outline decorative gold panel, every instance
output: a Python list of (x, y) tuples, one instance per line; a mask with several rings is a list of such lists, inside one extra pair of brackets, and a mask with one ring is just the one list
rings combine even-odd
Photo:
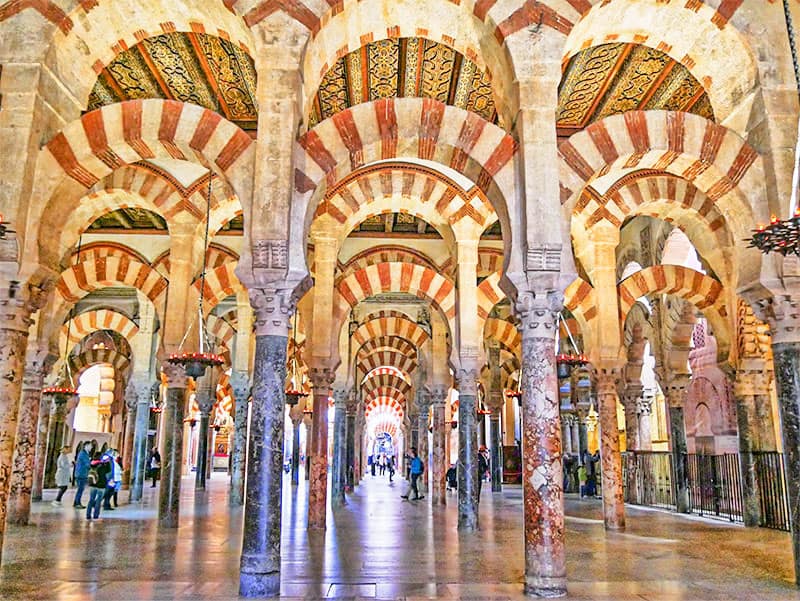
[(571, 58), (564, 72), (559, 89), (559, 102), (557, 116), (557, 125), (560, 135), (569, 135), (604, 117), (632, 110), (667, 110), (691, 112), (713, 120), (713, 110), (707, 94), (700, 84), (685, 67), (664, 53), (646, 46), (624, 43), (612, 43), (587, 48)]
[(244, 50), (221, 38), (204, 34), (182, 32), (165, 34), (145, 39), (139, 44), (120, 54), (101, 72), (90, 96), (87, 110), (130, 99), (156, 98), (173, 99), (193, 103), (218, 112), (228, 119), (247, 129), (255, 129), (257, 125), (256, 90), (256, 75), (253, 61)]
[(350, 107), (369, 100), (394, 97), (419, 97), (434, 98), (444, 103), (474, 112), (493, 123), (498, 121), (490, 81), (486, 72), (480, 70), (476, 64), (447, 46), (422, 38), (395, 38), (373, 42), (339, 59), (323, 78), (309, 113), (309, 127), (313, 127), (322, 120)]

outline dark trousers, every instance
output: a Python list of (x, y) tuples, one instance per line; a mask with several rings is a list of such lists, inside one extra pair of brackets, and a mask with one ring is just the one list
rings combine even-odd
[(160, 468), (154, 468), (151, 470), (152, 482), (152, 487), (155, 487), (160, 474)]
[(104, 494), (103, 499), (103, 509), (111, 509), (110, 501), (115, 491), (115, 487), (107, 487)]
[(87, 507), (86, 515), (87, 519), (97, 519), (100, 514), (101, 506), (106, 490), (107, 489), (91, 487), (90, 490), (90, 498)]
[(58, 494), (56, 498), (56, 502), (61, 502), (61, 500), (68, 487), (65, 485), (66, 486), (61, 486), (60, 485)]
[(410, 477), (410, 481), (411, 491), (414, 495), (414, 499), (419, 498), (418, 481), (420, 474), (411, 473)]
[(77, 506), (81, 504), (82, 495), (84, 491), (87, 481), (87, 477), (76, 477), (77, 490), (76, 491), (73, 505)]

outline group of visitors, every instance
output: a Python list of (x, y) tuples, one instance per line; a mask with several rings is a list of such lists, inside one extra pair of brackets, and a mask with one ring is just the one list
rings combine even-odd
[(597, 496), (598, 488), (599, 467), (600, 457), (599, 450), (592, 454), (585, 450), (582, 458), (575, 456), (565, 456), (563, 460), (564, 480), (563, 484), (565, 492), (579, 492), (581, 498), (593, 498)]
[[(121, 455), (114, 449), (106, 448), (98, 449), (96, 440), (79, 444), (74, 460), (70, 455), (72, 450), (69, 445), (62, 447), (56, 462), (55, 482), (58, 489), (58, 494), (51, 504), (61, 508), (64, 494), (73, 482), (77, 487), (72, 507), (79, 509), (86, 509), (86, 519), (99, 519), (101, 507), (109, 512), (118, 506), (118, 493), (121, 487), (123, 470)], [(88, 505), (83, 505), (82, 500), (87, 485), (90, 489)]]
[(371, 454), (368, 458), (368, 463), (372, 477), (376, 476), (376, 471), (381, 477), (388, 473), (389, 478), (389, 482), (392, 482), (395, 474), (395, 463), (394, 456), (390, 454), (380, 453), (377, 457)]

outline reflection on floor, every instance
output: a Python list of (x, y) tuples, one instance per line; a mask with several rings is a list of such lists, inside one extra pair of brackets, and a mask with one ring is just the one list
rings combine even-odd
[[(432, 508), (428, 501), (409, 502), (399, 499), (404, 482), (367, 477), (345, 507), (329, 517), (327, 537), (309, 536), (305, 528), (305, 481), (295, 490), (286, 483), (284, 496), (283, 595), (290, 598), (447, 599), (522, 599), (521, 488), (508, 486), (502, 494), (493, 494), (483, 486), (480, 533), (460, 536), (456, 529), (455, 495), (447, 508)], [(180, 529), (173, 532), (157, 531), (155, 519), (155, 489), (146, 489), (145, 503), (103, 514), (103, 521), (87, 524), (83, 512), (72, 510), (70, 492), (62, 509), (49, 506), (50, 492), (35, 506), (31, 527), (9, 527), (0, 580), (0, 600), (216, 600), (236, 598), (242, 510), (227, 507), (227, 479), (215, 475), (208, 492), (195, 494), (192, 479), (184, 480)], [(603, 533), (599, 501), (567, 500), (567, 537), (570, 598), (600, 600), (767, 600), (800, 598), (792, 583), (789, 534), (687, 519), (660, 512), (630, 508), (627, 533)]]

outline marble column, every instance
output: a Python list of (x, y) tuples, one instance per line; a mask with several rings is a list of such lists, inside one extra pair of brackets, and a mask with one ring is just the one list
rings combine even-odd
[(410, 448), (419, 448), (419, 431), (418, 427), (419, 423), (419, 415), (418, 410), (416, 407), (408, 414), (409, 422), (410, 444), (406, 454), (410, 454)]
[(282, 491), (283, 475), (283, 452), (286, 363), (289, 322), (295, 306), (287, 295), (269, 290), (250, 290), (250, 298), (255, 310), (256, 339), (247, 465), (247, 481), (243, 531), (239, 594), (244, 597), (270, 597), (280, 595)]
[(31, 494), (32, 501), (41, 501), (44, 481), (44, 475), (49, 437), (49, 426), (51, 406), (51, 398), (47, 395), (40, 395), (35, 453)]
[(572, 415), (568, 414), (562, 414), (561, 417), (562, 437), (563, 445), (563, 451), (564, 455), (568, 455), (573, 454), (571, 438)]
[(556, 597), (566, 595), (566, 562), (564, 540), (563, 477), (561, 459), (559, 397), (555, 358), (556, 319), (561, 305), (558, 293), (534, 293), (526, 291), (520, 293), (514, 308), (520, 323), (522, 354), (521, 361), (523, 486), (525, 569), (525, 593), (535, 597)]
[(776, 451), (777, 447), (775, 435), (774, 418), (772, 409), (771, 390), (771, 379), (768, 371), (766, 370), (754, 375), (754, 387), (756, 418), (756, 427), (755, 440), (756, 448), (760, 451)]
[(133, 453), (135, 430), (137, 408), (138, 402), (135, 385), (133, 378), (129, 378), (125, 393), (125, 399), (126, 413), (124, 435), (122, 454), (123, 461), (122, 488), (128, 490), (131, 484), (131, 476), (133, 464)]
[(479, 488), (477, 430), (477, 394), (478, 370), (473, 368), (461, 369), (457, 370), (457, 382), (459, 393), (458, 425), (459, 431), (459, 447), (457, 467), (458, 487), (458, 530), (469, 532), (476, 531), (479, 527)]
[[(304, 414), (303, 422), (306, 427), (306, 442), (305, 449), (304, 472), (304, 480), (308, 482), (310, 478), (311, 449), (313, 442), (312, 417), (310, 414)], [(313, 394), (310, 400), (313, 408)]]
[(292, 455), (291, 478), (291, 484), (296, 487), (299, 483), (299, 473), (300, 451), (300, 425), (302, 422), (302, 412), (300, 415), (292, 416), (293, 435), (292, 438)]
[(420, 495), (427, 495), (429, 486), (429, 475), (431, 468), (429, 442), (429, 422), (431, 402), (430, 394), (424, 390), (417, 392), (417, 406), (419, 411), (417, 428), (418, 434), (418, 453), (425, 465), (425, 469), (421, 477), (418, 481), (418, 487)]
[(431, 485), (431, 496), (433, 505), (446, 505), (446, 473), (448, 468), (447, 461), (447, 452), (446, 448), (451, 424), (445, 421), (446, 404), (448, 389), (443, 387), (438, 387), (432, 391), (432, 419), (433, 429), (432, 446)]
[(757, 418), (755, 404), (754, 378), (755, 373), (740, 370), (735, 373), (733, 389), (736, 406), (739, 450), (742, 478), (742, 496), (743, 500), (742, 515), (744, 525), (748, 527), (756, 527), (760, 525), (761, 517), (761, 503), (754, 455), (757, 433)]
[(356, 483), (356, 429), (357, 403), (355, 393), (351, 390), (348, 396), (346, 406), (346, 457), (345, 474), (347, 490), (352, 491)]
[(147, 373), (133, 378), (136, 393), (136, 416), (134, 428), (134, 435), (132, 465), (132, 476), (130, 498), (131, 502), (141, 501), (147, 472), (148, 444), (148, 433), (150, 422), (150, 402), (154, 387), (157, 392), (159, 388), (159, 383), (151, 384), (151, 375)]
[(669, 382), (666, 389), (670, 432), (671, 450), (673, 457), (674, 468), (673, 472), (675, 480), (674, 487), (676, 491), (676, 510), (681, 513), (690, 513), (691, 509), (690, 503), (688, 482), (687, 449), (686, 434), (683, 409), (689, 378), (688, 374), (675, 374)]
[(161, 481), (159, 495), (158, 523), (161, 528), (177, 528), (179, 521), (180, 496), (183, 456), (183, 448), (184, 416), (186, 400), (187, 376), (183, 367), (164, 362), (162, 369), (167, 379), (167, 387), (164, 416), (164, 430), (162, 434), (161, 469)]
[(313, 393), (314, 397), (313, 406), (311, 449), (310, 453), (308, 507), (308, 528), (322, 530), (326, 528), (328, 464), (328, 400), (335, 375), (330, 368), (311, 368), (311, 379), (314, 386)]
[(57, 397), (52, 399), (50, 409), (50, 415), (48, 425), (48, 444), (45, 457), (44, 486), (48, 488), (55, 488), (55, 479), (56, 463), (59, 451), (63, 443), (66, 416), (67, 412), (67, 403), (65, 399)]
[(580, 419), (578, 415), (574, 414), (571, 416), (570, 425), (571, 446), (573, 454), (581, 455), (580, 444)]
[[(32, 307), (24, 301), (7, 295), (8, 290), (4, 290), (0, 303), (0, 558), (2, 553), (3, 538), (6, 524), (6, 514), (11, 482), (11, 470), (16, 434), (18, 413), (25, 365), (28, 330), (31, 324), (30, 316)], [(4, 288), (9, 283), (3, 282)]]
[(333, 446), (331, 494), (331, 506), (342, 506), (346, 504), (345, 492), (347, 483), (347, 429), (346, 398), (349, 390), (338, 388), (334, 391), (334, 413)]
[(502, 425), (500, 411), (500, 407), (491, 407), (490, 421), (491, 439), (490, 443), (491, 449), (491, 488), (492, 492), (502, 492), (503, 457), (502, 434)]
[(585, 454), (588, 452), (588, 426), (587, 422), (588, 416), (579, 414), (578, 425), (578, 438), (579, 462), (583, 466)]
[(625, 514), (619, 432), (617, 418), (617, 384), (620, 374), (618, 369), (599, 367), (597, 377), (598, 417), (600, 429), (602, 476), (602, 490), (604, 523), (607, 530), (621, 530), (625, 528)]
[(215, 387), (215, 380), (212, 368), (208, 368), (203, 377), (199, 379), (196, 394), (196, 398), (200, 412), (195, 479), (195, 490), (205, 490), (209, 464), (209, 427), (210, 413), (216, 400)]
[(234, 396), (234, 427), (231, 454), (231, 474), (229, 486), (229, 506), (241, 506), (244, 502), (247, 436), (248, 399), (250, 388), (249, 376), (245, 371), (232, 371), (230, 381)]
[(643, 451), (648, 451), (652, 450), (652, 438), (651, 421), (653, 397), (649, 396), (641, 396), (637, 402), (637, 411), (639, 423), (638, 425), (639, 437), (639, 449)]
[(626, 441), (626, 451), (635, 451), (641, 449), (639, 426), (638, 407), (638, 403), (642, 393), (642, 385), (635, 383), (627, 383), (624, 390), (622, 401), (624, 410)]

